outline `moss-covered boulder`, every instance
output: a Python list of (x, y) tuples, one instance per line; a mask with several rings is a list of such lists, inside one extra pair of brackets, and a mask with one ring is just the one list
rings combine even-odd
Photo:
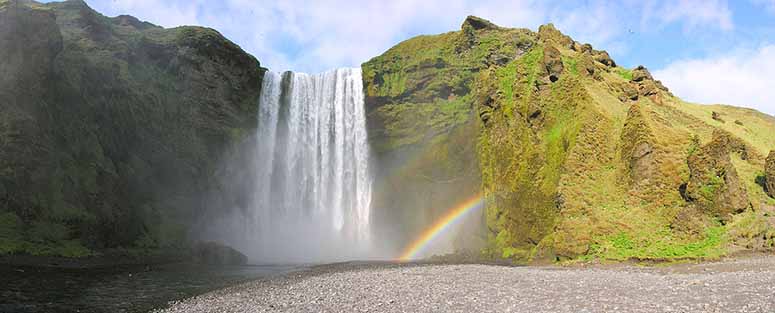
[(719, 131), (715, 131), (711, 142), (699, 148), (696, 152), (691, 154), (687, 160), (690, 171), (690, 178), (687, 184), (686, 193), (689, 200), (695, 202), (700, 208), (716, 217), (726, 221), (730, 220), (733, 213), (740, 213), (750, 206), (749, 200), (745, 187), (740, 181), (735, 167), (732, 163), (730, 156), (733, 140), (729, 134)]
[(248, 260), (247, 256), (235, 249), (217, 242), (207, 241), (209, 242), (200, 242), (193, 245), (191, 251), (193, 261), (203, 264), (216, 265), (245, 265)]
[[(31, 1), (0, 1), (0, 214), (11, 214), (19, 218), (18, 239), (24, 245), (14, 253), (76, 255), (109, 248), (133, 248), (152, 249), (176, 246), (185, 242), (186, 228), (205, 207), (204, 194), (217, 189), (216, 168), (226, 149), (243, 138), (255, 125), (255, 112), (263, 71), (256, 60), (214, 30), (197, 27), (166, 29), (126, 16), (110, 18), (95, 12), (82, 1), (70, 1), (42, 4)], [(72, 253), (65, 253), (55, 248), (69, 246)]]
[(656, 137), (648, 123), (640, 104), (633, 104), (628, 111), (621, 137), (622, 147), (622, 152), (621, 156), (626, 165), (626, 170), (632, 183), (637, 185), (640, 184), (650, 184), (659, 174), (657, 167), (655, 148), (656, 144)]

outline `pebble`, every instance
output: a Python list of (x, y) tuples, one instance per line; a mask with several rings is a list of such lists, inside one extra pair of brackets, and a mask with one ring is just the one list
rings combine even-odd
[(372, 264), (344, 263), (318, 267), (288, 275), (253, 281), (173, 303), (160, 313), (195, 312), (662, 312), (775, 312), (775, 255), (713, 263), (646, 268), (631, 266), (595, 267), (514, 267), (478, 264)]

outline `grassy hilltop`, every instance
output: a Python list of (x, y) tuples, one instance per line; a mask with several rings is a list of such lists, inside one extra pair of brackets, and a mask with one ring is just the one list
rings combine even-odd
[(450, 206), (481, 189), (486, 198), (486, 213), (481, 230), (468, 230), (461, 239), (486, 241), (485, 256), (524, 262), (554, 260), (711, 258), (742, 250), (771, 249), (775, 243), (775, 200), (766, 194), (765, 158), (775, 146), (775, 118), (752, 110), (727, 106), (689, 104), (674, 96), (643, 67), (628, 69), (617, 66), (607, 53), (573, 40), (548, 24), (536, 31), (503, 28), (476, 17), (467, 18), (460, 31), (412, 38), (363, 64), (370, 134), (382, 170), (375, 209), (395, 210), (408, 238)]

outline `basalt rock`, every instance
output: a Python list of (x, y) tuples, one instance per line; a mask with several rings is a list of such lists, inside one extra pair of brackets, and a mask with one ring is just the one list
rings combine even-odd
[(639, 66), (632, 70), (632, 77), (631, 82), (637, 90), (638, 95), (651, 98), (653, 100), (658, 103), (662, 102), (661, 94), (664, 93), (668, 95), (671, 95), (668, 89), (658, 80), (654, 80), (648, 69), (642, 66)]
[(627, 171), (633, 184), (637, 185), (652, 179), (657, 172), (657, 158), (655, 154), (654, 147), (655, 137), (644, 116), (641, 106), (637, 104), (633, 104), (629, 109), (621, 137), (623, 145), (622, 150), (622, 156), (623, 160), (628, 166)]
[(661, 89), (659, 87), (654, 80), (645, 80), (640, 82), (637, 86), (638, 86), (638, 90), (640, 95), (648, 97), (651, 96), (658, 95)]
[(711, 142), (701, 147), (687, 158), (687, 162), (690, 172), (690, 177), (686, 187), (685, 195), (689, 201), (695, 203), (698, 208), (724, 221), (730, 221), (732, 214), (741, 212), (750, 206), (746, 189), (740, 181), (737, 171), (730, 158), (730, 154), (734, 147), (734, 140), (728, 133), (721, 131), (715, 131)]
[(615, 67), (617, 66), (615, 62), (606, 51), (598, 51), (594, 53), (594, 58), (596, 61), (601, 63), (609, 67)]
[(192, 257), (194, 262), (211, 265), (245, 265), (248, 260), (247, 256), (233, 248), (216, 242), (202, 242), (195, 244), (192, 248)]
[[(491, 117), (493, 112), (499, 109), (500, 104), (497, 100), (498, 95), (497, 87), (493, 82), (493, 80), (487, 79), (482, 79), (478, 82), (477, 91), (478, 91), (475, 95), (475, 102), (480, 120), (487, 126)], [(487, 70), (480, 75), (485, 76), (496, 75), (492, 70)]]
[(593, 48), (590, 43), (581, 44), (578, 51), (582, 53), (591, 53), (593, 52)]
[(548, 75), (549, 81), (553, 82), (557, 81), (562, 73), (564, 68), (562, 58), (560, 51), (555, 48), (551, 46), (544, 47), (543, 57), (543, 61), (544, 67)]
[(541, 25), (538, 30), (538, 36), (545, 41), (552, 41), (560, 46), (573, 49), (575, 42), (568, 36), (564, 34), (557, 30), (553, 24), (549, 23), (550, 24)]
[(473, 16), (468, 16), (463, 23), (462, 26), (463, 29), (470, 27), (475, 30), (490, 29), (496, 29), (500, 27), (487, 20), (479, 17)]
[(634, 101), (638, 100), (639, 96), (639, 90), (637, 89), (637, 85), (627, 82), (616, 82), (611, 84), (611, 88), (621, 102)]
[(653, 78), (650, 73), (646, 68), (642, 66), (639, 66), (632, 70), (632, 81), (636, 82), (640, 82), (646, 80), (653, 80)]

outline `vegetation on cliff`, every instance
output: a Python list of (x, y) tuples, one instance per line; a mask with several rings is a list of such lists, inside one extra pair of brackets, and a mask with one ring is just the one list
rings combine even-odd
[[(678, 99), (643, 67), (622, 68), (605, 52), (573, 40), (548, 24), (535, 31), (500, 27), (478, 17), (467, 17), (459, 31), (409, 39), (363, 64), (368, 129), (377, 167), (372, 220), (378, 237), (395, 239), (396, 251), (450, 207), (481, 192), (487, 208), (479, 218), (473, 214), (455, 240), (458, 249), (481, 249), (485, 257), (525, 261), (711, 258), (742, 250), (764, 250), (775, 246), (775, 118), (751, 110), (719, 105), (695, 105)], [(257, 104), (264, 68), (252, 57), (211, 29), (195, 27), (164, 29), (128, 16), (104, 17), (79, 0), (47, 4), (0, 0), (0, 254), (83, 256), (115, 248), (150, 250), (181, 247), (191, 224), (209, 208), (244, 207), (245, 198), (221, 192), (223, 182), (246, 174), (219, 166), (225, 158), (247, 157), (229, 150), (255, 129)]]
[(152, 249), (177, 247), (185, 242), (187, 228), (204, 206), (203, 194), (217, 189), (216, 168), (224, 150), (255, 126), (256, 105), (263, 71), (255, 59), (212, 29), (193, 27), (164, 29), (128, 16), (109, 18), (101, 15), (79, 0), (44, 4), (21, 0), (0, 2), (0, 254), (24, 253), (38, 255), (82, 256), (109, 249)]
[[(740, 250), (772, 249), (775, 226), (771, 217), (775, 201), (766, 195), (765, 153), (775, 147), (775, 119), (755, 111), (725, 106), (692, 105), (675, 97), (642, 66), (632, 69), (619, 68), (607, 53), (574, 41), (549, 24), (536, 31), (502, 28), (478, 17), (467, 18), (460, 31), (409, 39), (363, 65), (372, 140), (390, 177), (378, 194), (415, 196), (399, 198), (387, 196), (376, 204), (402, 211), (401, 215), (409, 233), (418, 230), (410, 225), (436, 213), (438, 193), (453, 203), (462, 191), (443, 183), (462, 178), (458, 169), (476, 167), (478, 172), (465, 176), (470, 195), (480, 190), (486, 198), (486, 212), (482, 224), (486, 238), (484, 256), (524, 262), (547, 260), (712, 258)], [(450, 153), (450, 147), (466, 147), (465, 153)], [(467, 129), (465, 137), (454, 135)]]
[[(477, 73), (491, 64), (504, 64), (526, 49), (531, 41), (528, 30), (503, 30), (483, 20), (470, 18), (461, 31), (431, 36), (420, 36), (403, 42), (377, 57), (363, 64), (364, 87), (366, 91), (367, 125), (372, 146), (378, 163), (373, 208), (377, 225), (386, 225), (387, 235), (398, 243), (408, 242), (452, 206), (477, 194), (481, 183), (477, 164), (476, 139), (480, 127), (471, 106)], [(481, 246), (485, 236), (480, 227), (482, 223), (472, 220), (465, 224), (474, 225), (457, 237), (458, 248), (464, 249)], [(477, 40), (475, 32), (488, 28), (487, 35)], [(400, 245), (393, 248), (397, 251), (404, 248)]]

